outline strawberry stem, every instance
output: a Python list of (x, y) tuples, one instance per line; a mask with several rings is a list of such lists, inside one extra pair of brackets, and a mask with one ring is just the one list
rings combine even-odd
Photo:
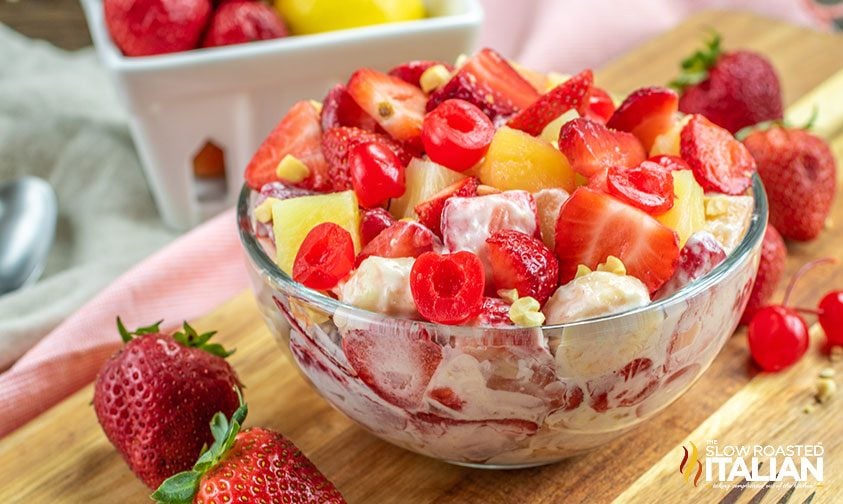
[(119, 316), (117, 316), (116, 321), (119, 333), (123, 342), (127, 343), (133, 339), (134, 337), (149, 334), (155, 334), (160, 332), (160, 324), (164, 321), (162, 320), (148, 326), (138, 328), (133, 331), (128, 331)]
[(681, 73), (667, 85), (680, 93), (686, 88), (704, 81), (708, 78), (709, 71), (716, 63), (722, 52), (721, 44), (722, 40), (721, 36), (714, 30), (709, 30), (709, 38), (705, 43), (704, 48), (698, 50), (681, 62)]
[(818, 259), (809, 262), (801, 266), (799, 270), (792, 277), (786, 289), (782, 306), (787, 306), (791, 295), (797, 281), (809, 271), (818, 266), (824, 264), (831, 264), (836, 263), (836, 259), (829, 257)]
[(185, 320), (182, 330), (173, 334), (173, 339), (184, 346), (194, 348), (198, 348), (219, 357), (225, 358), (234, 353), (234, 350), (228, 351), (221, 345), (216, 343), (209, 343), (209, 340), (216, 334), (216, 330), (200, 334), (191, 326)]
[(188, 504), (192, 503), (202, 478), (206, 473), (219, 463), (233, 445), (248, 412), (248, 408), (238, 388), (238, 396), (240, 400), (240, 406), (232, 415), (230, 420), (221, 412), (216, 413), (210, 423), (210, 428), (214, 438), (214, 442), (208, 449), (201, 453), (194, 467), (190, 470), (178, 473), (165, 480), (150, 497), (158, 503), (173, 504)]

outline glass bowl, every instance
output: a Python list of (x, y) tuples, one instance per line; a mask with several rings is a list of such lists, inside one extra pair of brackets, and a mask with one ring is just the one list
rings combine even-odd
[(637, 309), (578, 322), (534, 328), (488, 328), (445, 325), (392, 317), (347, 305), (296, 283), (276, 266), (256, 233), (251, 211), (254, 193), (244, 186), (238, 202), (238, 225), (259, 307), (271, 332), (315, 389), (331, 404), (368, 431), (389, 442), (418, 453), (460, 465), (490, 468), (519, 468), (551, 463), (598, 447), (633, 429), (673, 402), (702, 375), (736, 328), (754, 282), (767, 218), (767, 200), (758, 176), (753, 180), (754, 210), (748, 232), (730, 256), (710, 273), (668, 297)]

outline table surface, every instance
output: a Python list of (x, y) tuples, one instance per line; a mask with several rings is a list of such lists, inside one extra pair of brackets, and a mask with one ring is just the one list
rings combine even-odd
[[(239, 350), (229, 359), (249, 388), (250, 417), (247, 423), (277, 429), (289, 436), (339, 488), (350, 502), (601, 502), (701, 501), (748, 502), (757, 491), (748, 489), (744, 495), (705, 485), (693, 489), (677, 475), (683, 444), (718, 439), (721, 444), (767, 443), (772, 444), (822, 443), (825, 449), (825, 484), (815, 489), (797, 488), (790, 501), (800, 503), (816, 491), (814, 502), (843, 502), (843, 443), (839, 420), (841, 397), (806, 414), (802, 408), (811, 402), (817, 372), (831, 363), (815, 346), (796, 367), (776, 375), (759, 374), (748, 362), (744, 330), (738, 331), (705, 374), (684, 396), (636, 431), (589, 454), (546, 467), (512, 471), (486, 471), (453, 466), (404, 451), (367, 434), (328, 405), (301, 379), (264, 327), (251, 294), (244, 293), (195, 323), (200, 330), (220, 329), (220, 341)], [(90, 403), (92, 394), (90, 385), (0, 442), (0, 497), (5, 502), (146, 502), (147, 490), (133, 477), (99, 429)], [(708, 12), (694, 17), (680, 27), (649, 42), (597, 72), (597, 83), (621, 94), (646, 84), (665, 82), (675, 74), (676, 62), (696, 47), (706, 27), (715, 26), (724, 35), (727, 46), (751, 48), (768, 54), (780, 72), (787, 104), (809, 93), (843, 68), (843, 37), (809, 31), (747, 14)], [(829, 255), (841, 258), (842, 237), (834, 226), (813, 243), (791, 244), (786, 277), (807, 260)], [(813, 306), (824, 291), (843, 285), (843, 267), (813, 275), (796, 291), (795, 304)], [(827, 120), (825, 130), (839, 159), (843, 153), (843, 130)], [(786, 490), (771, 487), (763, 502), (777, 502)], [(843, 224), (843, 203), (839, 197), (833, 211), (833, 220)]]
[(64, 49), (72, 50), (91, 45), (91, 40), (79, 0), (1, 0), (0, 5), (0, 22), (31, 38), (42, 39)]

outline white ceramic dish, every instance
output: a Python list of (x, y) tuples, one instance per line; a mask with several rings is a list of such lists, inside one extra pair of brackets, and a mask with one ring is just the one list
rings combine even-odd
[[(130, 112), (130, 126), (150, 187), (163, 219), (172, 227), (186, 229), (235, 202), (242, 183), (242, 171), (259, 144), (292, 104), (304, 96), (318, 98), (362, 65), (385, 70), (403, 61), (417, 59), (452, 61), (461, 53), (471, 53), (474, 49), (483, 15), (478, 0), (427, 0), (428, 19), (388, 24), (211, 49), (204, 49), (150, 57), (125, 57), (112, 42), (105, 25), (101, 0), (82, 0), (90, 31), (100, 59), (113, 79), (120, 98)], [(226, 181), (211, 197), (206, 197), (208, 188), (193, 177), (193, 157), (208, 140), (224, 149)]]

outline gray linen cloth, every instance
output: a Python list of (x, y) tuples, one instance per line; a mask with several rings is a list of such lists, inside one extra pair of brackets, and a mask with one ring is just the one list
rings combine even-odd
[(42, 279), (34, 285), (0, 297), (0, 370), (5, 369), (67, 316), (130, 266), (171, 240), (177, 233), (164, 227), (158, 215), (145, 181), (128, 129), (127, 118), (104, 71), (99, 65), (92, 48), (69, 53), (43, 42), (29, 40), (0, 23), (0, 181), (26, 174), (42, 177), (51, 184), (58, 196), (59, 216), (55, 241)]

